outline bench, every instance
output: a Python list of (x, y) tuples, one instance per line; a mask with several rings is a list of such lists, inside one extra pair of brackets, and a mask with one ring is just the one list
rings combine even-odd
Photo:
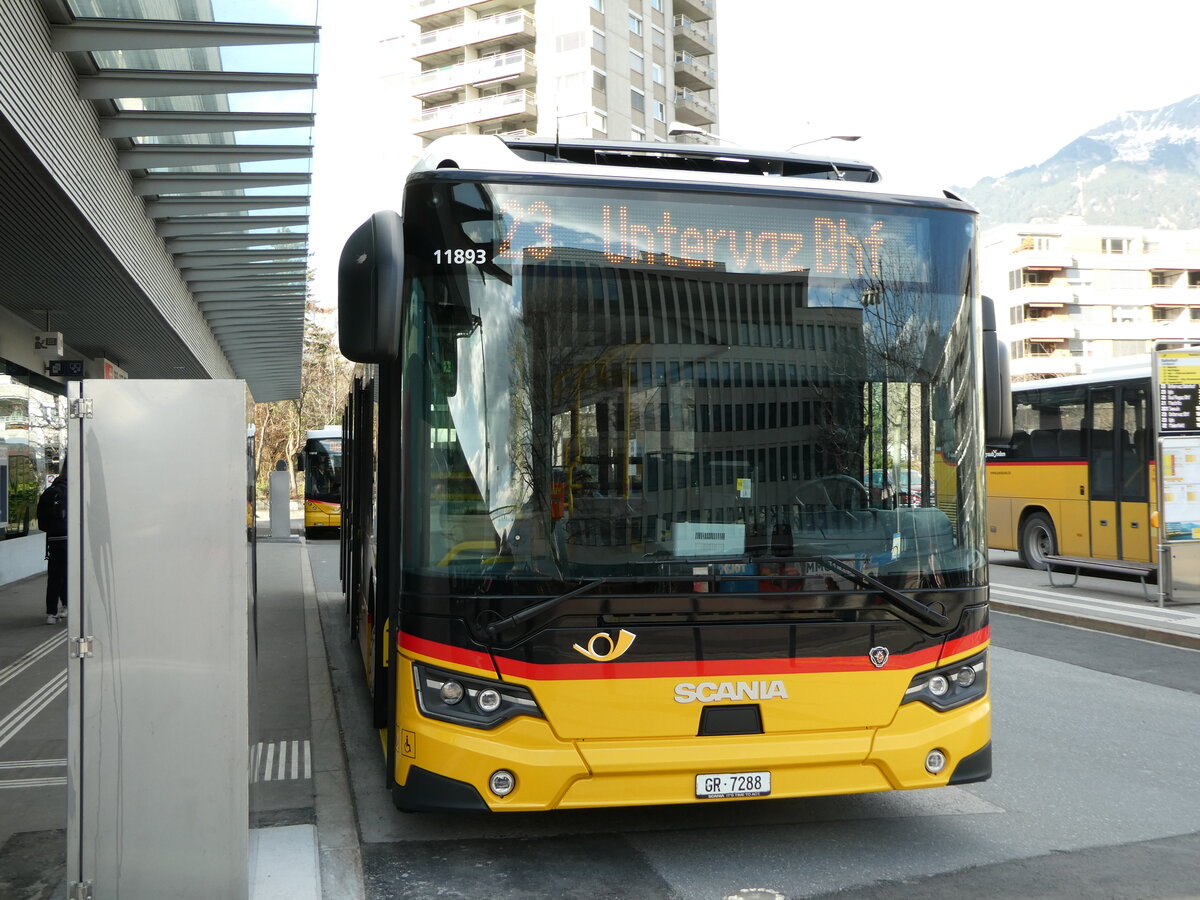
[[(1085, 570), (1092, 572), (1134, 576), (1140, 580), (1147, 602), (1153, 602), (1147, 584), (1147, 577), (1157, 574), (1158, 568), (1157, 564), (1117, 560), (1100, 560), (1084, 557), (1053, 555), (1046, 555), (1045, 560), (1047, 574), (1052, 587), (1074, 587), (1077, 583), (1080, 571)], [(1074, 570), (1074, 580), (1069, 584), (1055, 584), (1052, 569), (1056, 566)]]

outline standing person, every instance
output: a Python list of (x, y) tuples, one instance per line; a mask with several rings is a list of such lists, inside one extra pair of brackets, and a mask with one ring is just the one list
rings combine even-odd
[(38, 526), (47, 536), (46, 558), (48, 562), (46, 593), (46, 624), (57, 624), (60, 618), (65, 617), (67, 608), (67, 476), (65, 468), (39, 498), (37, 509)]

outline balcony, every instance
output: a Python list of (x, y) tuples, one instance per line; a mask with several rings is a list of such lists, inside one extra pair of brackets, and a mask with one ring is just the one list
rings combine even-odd
[(674, 94), (675, 114), (674, 118), (689, 125), (699, 126), (710, 125), (716, 121), (716, 108), (708, 99), (693, 91), (685, 89), (676, 89)]
[(687, 52), (675, 51), (674, 75), (675, 83), (679, 87), (702, 91), (714, 89), (716, 85), (716, 73), (700, 59)]
[(697, 55), (707, 55), (715, 52), (715, 36), (703, 26), (686, 16), (682, 15), (675, 15), (673, 22), (673, 31), (675, 48)]
[(423, 110), (416, 124), (416, 132), (427, 139), (452, 133), (466, 125), (495, 120), (506, 120), (506, 130), (518, 130), (535, 124), (537, 111), (535, 93), (528, 90), (519, 90), (497, 95), (433, 107)]
[(417, 23), (424, 28), (446, 27), (461, 22), (464, 16), (463, 11), (469, 7), (473, 9), (476, 16), (509, 11), (515, 8), (531, 8), (536, 0), (476, 0), (417, 0), (410, 4), (410, 21)]
[(436, 56), (470, 45), (502, 40), (523, 45), (531, 45), (536, 37), (534, 16), (523, 8), (422, 33), (416, 38), (414, 57), (427, 63), (436, 62)]
[(698, 22), (707, 21), (715, 17), (715, 0), (674, 0), (674, 11), (690, 18)]
[(535, 55), (526, 50), (514, 51), (424, 71), (411, 81), (413, 96), (423, 98), (469, 85), (500, 80), (522, 84), (536, 79)]
[(1043, 316), (1034, 318), (1026, 318), (1023, 322), (1009, 327), (1008, 333), (1011, 338), (1034, 341), (1047, 340), (1064, 340), (1076, 338), (1078, 334), (1077, 324), (1066, 316)]

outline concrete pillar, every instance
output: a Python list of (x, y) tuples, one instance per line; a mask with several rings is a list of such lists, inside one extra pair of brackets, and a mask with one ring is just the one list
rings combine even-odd
[(269, 502), (270, 532), (272, 538), (289, 538), (291, 533), (290, 522), (290, 476), (286, 468), (286, 463), (280, 461), (277, 465), (277, 469), (269, 474)]

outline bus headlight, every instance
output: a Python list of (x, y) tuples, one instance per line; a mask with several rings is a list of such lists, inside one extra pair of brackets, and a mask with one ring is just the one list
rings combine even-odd
[(986, 665), (987, 655), (985, 651), (969, 659), (936, 669), (920, 673), (914, 677), (905, 693), (902, 703), (920, 701), (940, 711), (952, 709), (982, 698), (987, 691)]
[[(452, 672), (414, 663), (413, 671), (419, 710), (428, 717), (471, 727), (490, 729), (515, 716), (524, 715), (544, 718), (531, 692), (522, 686)], [(459, 702), (468, 697), (470, 702)]]

